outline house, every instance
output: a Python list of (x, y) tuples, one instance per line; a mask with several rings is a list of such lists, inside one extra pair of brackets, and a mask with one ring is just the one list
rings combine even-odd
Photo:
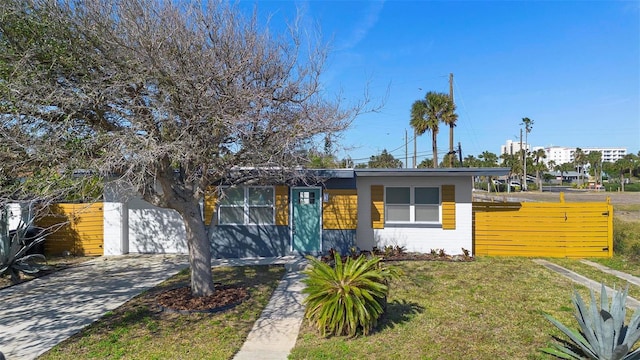
[[(220, 186), (205, 197), (202, 205), (204, 222), (208, 225), (213, 258), (232, 258), (324, 253), (333, 248), (345, 253), (352, 247), (369, 250), (376, 246), (395, 245), (404, 246), (408, 251), (428, 252), (432, 249), (444, 249), (447, 254), (460, 254), (463, 248), (472, 251), (472, 179), (476, 176), (504, 176), (510, 171), (505, 168), (450, 168), (446, 169), (356, 169), (312, 170), (319, 181), (255, 186)], [(131, 253), (187, 253), (185, 230), (181, 218), (175, 211), (155, 207), (135, 197), (123, 203), (112, 201), (116, 198), (105, 195), (104, 211), (105, 221), (104, 255)]]

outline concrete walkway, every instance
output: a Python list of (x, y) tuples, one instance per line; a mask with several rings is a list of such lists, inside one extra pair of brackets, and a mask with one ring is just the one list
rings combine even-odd
[(303, 304), (304, 296), (301, 291), (304, 287), (302, 281), (305, 277), (302, 271), (307, 264), (306, 260), (300, 260), (286, 266), (287, 272), (273, 294), (269, 302), (263, 311), (260, 317), (255, 323), (244, 344), (234, 358), (236, 360), (252, 360), (256, 359), (267, 360), (285, 360), (295, 345), (304, 314), (304, 308)]
[[(587, 278), (561, 266), (542, 259), (535, 259), (533, 261), (545, 267), (570, 279), (574, 282), (584, 286), (595, 291), (596, 292), (600, 292), (602, 284)], [(634, 310), (640, 306), (640, 301), (634, 298), (627, 296), (626, 304), (628, 308)], [(608, 294), (612, 294), (614, 290), (612, 288), (605, 286)], [(615, 271), (610, 269), (608, 270)], [(624, 275), (631, 276), (626, 274)]]
[[(107, 312), (115, 309), (133, 297), (169, 278), (188, 266), (188, 256), (172, 255), (127, 255), (114, 257), (101, 257), (41, 278), (0, 290), (0, 349), (8, 360), (33, 359), (100, 318)], [(225, 260), (212, 260), (212, 266), (224, 266), (272, 264), (285, 264), (289, 269), (269, 305), (264, 311), (259, 321), (261, 329), (270, 329), (273, 338), (266, 340), (272, 346), (259, 354), (286, 354), (282, 357), (270, 357), (285, 359), (297, 336), (299, 326), (293, 326), (299, 313), (295, 311), (296, 304), (300, 304), (299, 292), (301, 275), (299, 271), (305, 262), (298, 257)], [(293, 337), (293, 343), (276, 341), (280, 336), (289, 338)], [(258, 332), (251, 339), (267, 339)], [(276, 331), (282, 324), (287, 324), (283, 332)], [(251, 350), (252, 341), (247, 344)]]

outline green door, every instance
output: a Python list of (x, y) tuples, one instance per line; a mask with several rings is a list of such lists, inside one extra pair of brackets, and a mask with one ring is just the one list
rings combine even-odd
[(320, 234), (321, 230), (320, 225), (321, 207), (320, 189), (300, 188), (294, 188), (292, 191), (293, 215), (293, 251), (300, 253), (311, 253), (320, 251)]

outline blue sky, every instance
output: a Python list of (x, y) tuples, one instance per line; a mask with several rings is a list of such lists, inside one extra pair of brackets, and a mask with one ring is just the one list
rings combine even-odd
[[(256, 3), (261, 18), (270, 13), (272, 27), (278, 27), (299, 12), (303, 17), (303, 26), (311, 31), (319, 27), (325, 40), (330, 42), (332, 49), (323, 78), (326, 94), (331, 96), (340, 92), (349, 101), (361, 100), (366, 88), (375, 102), (386, 98), (382, 111), (359, 116), (338, 141), (341, 147), (337, 156), (349, 155), (358, 162), (365, 162), (368, 157), (386, 149), (404, 161), (405, 153), (404, 144), (405, 128), (412, 135), (409, 120), (410, 105), (429, 91), (449, 92), (448, 73), (454, 73), (454, 91), (459, 117), (455, 133), (455, 143), (461, 142), (463, 155), (476, 155), (486, 150), (497, 153), (506, 140), (518, 141), (521, 118), (528, 117), (535, 122), (528, 141), (532, 146), (603, 147), (626, 147), (629, 152), (637, 153), (640, 149), (640, 1), (379, 1), (244, 1), (240, 4), (249, 10)], [(418, 138), (418, 162), (431, 155), (430, 134)], [(439, 159), (448, 149), (448, 128), (442, 126), (438, 138)]]

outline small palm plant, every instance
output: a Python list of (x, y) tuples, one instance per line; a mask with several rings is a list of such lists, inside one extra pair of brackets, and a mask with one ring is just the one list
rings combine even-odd
[(393, 268), (385, 268), (381, 266), (379, 257), (368, 258), (363, 255), (356, 258), (347, 257), (344, 264), (339, 253), (335, 253), (335, 263), (333, 267), (312, 257), (308, 257), (312, 266), (304, 272), (308, 276), (304, 281), (306, 287), (302, 292), (307, 294), (305, 316), (311, 324), (315, 326), (323, 336), (334, 335), (341, 335), (354, 336), (360, 330), (365, 336), (371, 331), (384, 311), (384, 306), (388, 292), (388, 280), (398, 276), (399, 272)]
[(562, 359), (581, 359), (585, 358), (601, 360), (640, 360), (640, 348), (632, 351), (633, 346), (640, 338), (640, 306), (634, 313), (630, 321), (629, 325), (625, 325), (627, 288), (623, 291), (615, 291), (610, 304), (609, 303), (605, 286), (602, 284), (600, 303), (600, 310), (598, 310), (593, 290), (591, 290), (591, 303), (589, 308), (574, 289), (573, 301), (575, 309), (575, 317), (580, 327), (580, 331), (568, 328), (548, 314), (545, 314), (546, 318), (568, 336), (571, 341), (562, 345), (555, 342), (551, 348), (541, 350)]

